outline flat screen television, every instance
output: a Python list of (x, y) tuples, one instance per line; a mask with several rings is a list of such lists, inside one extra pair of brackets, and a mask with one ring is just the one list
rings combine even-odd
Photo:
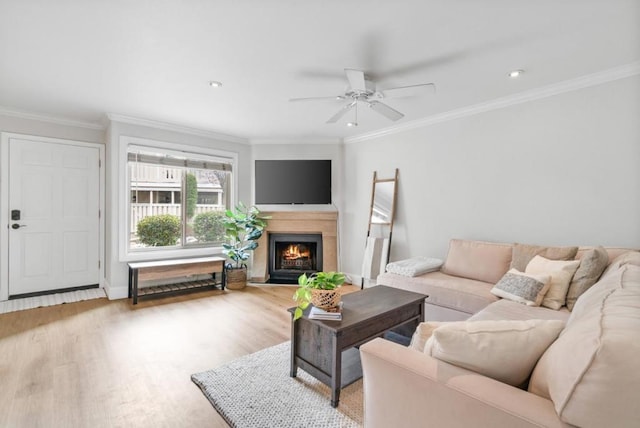
[(331, 160), (255, 160), (255, 204), (331, 204)]

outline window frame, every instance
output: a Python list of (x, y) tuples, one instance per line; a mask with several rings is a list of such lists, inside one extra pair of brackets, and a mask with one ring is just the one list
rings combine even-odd
[(129, 245), (130, 227), (130, 221), (129, 217), (131, 200), (131, 192), (128, 162), (128, 154), (131, 147), (138, 147), (142, 149), (181, 156), (186, 156), (192, 159), (210, 160), (213, 158), (227, 162), (231, 165), (231, 172), (229, 190), (229, 205), (232, 207), (236, 205), (238, 190), (238, 153), (186, 144), (179, 144), (136, 137), (120, 136), (118, 171), (119, 184), (118, 211), (119, 260), (123, 262), (187, 257), (206, 256), (221, 253), (222, 246), (165, 247), (138, 249), (132, 250)]

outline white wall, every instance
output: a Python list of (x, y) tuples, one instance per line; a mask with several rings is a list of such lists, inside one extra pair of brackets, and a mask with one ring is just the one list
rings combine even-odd
[(119, 218), (118, 219), (120, 197), (119, 192), (119, 174), (124, 174), (125, 170), (119, 164), (120, 136), (136, 137), (164, 142), (222, 150), (238, 154), (238, 170), (234, 172), (234, 178), (238, 183), (238, 200), (249, 201), (251, 197), (251, 147), (247, 144), (225, 141), (218, 138), (203, 136), (115, 121), (111, 121), (107, 131), (109, 142), (107, 146), (107, 172), (106, 233), (107, 241), (106, 252), (107, 256), (106, 267), (107, 292), (110, 298), (127, 298), (128, 282), (128, 268), (126, 262), (119, 260), (119, 239), (126, 239), (119, 236), (118, 230)]
[(419, 255), (445, 258), (449, 239), (455, 237), (485, 240), (556, 245), (572, 244), (640, 247), (640, 76), (629, 78), (409, 131), (344, 146), (344, 171), (343, 192), (345, 203), (341, 211), (342, 270), (348, 273), (360, 275), (370, 199), (372, 174), (375, 169), (382, 178), (392, 177), (394, 168), (399, 168), (398, 208), (390, 259), (396, 260)]
[(105, 143), (105, 131), (101, 129), (68, 125), (6, 115), (0, 114), (0, 132), (7, 132), (48, 137), (96, 143)]

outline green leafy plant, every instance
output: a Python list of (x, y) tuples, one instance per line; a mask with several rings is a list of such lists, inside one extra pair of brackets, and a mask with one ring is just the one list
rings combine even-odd
[(137, 234), (141, 243), (150, 246), (175, 246), (181, 234), (181, 225), (180, 218), (174, 215), (165, 214), (146, 217), (139, 221), (137, 227)]
[(248, 208), (240, 201), (233, 211), (228, 209), (223, 220), (226, 233), (226, 238), (228, 242), (223, 244), (223, 253), (228, 257), (235, 262), (234, 268), (240, 268), (244, 262), (250, 257), (250, 251), (255, 250), (258, 246), (258, 240), (262, 235), (267, 223), (265, 222), (271, 217), (265, 216), (260, 216), (260, 212), (255, 206)]
[(293, 299), (297, 302), (297, 307), (294, 312), (294, 321), (301, 317), (304, 310), (308, 307), (311, 302), (312, 296), (312, 289), (329, 290), (333, 290), (340, 287), (345, 281), (345, 274), (338, 272), (317, 272), (307, 276), (305, 273), (298, 277), (298, 284), (299, 286), (294, 294)]
[(198, 195), (198, 185), (196, 176), (192, 173), (186, 173), (186, 214), (189, 219), (193, 217), (195, 213), (197, 203)]
[(225, 220), (225, 212), (221, 211), (210, 211), (196, 215), (193, 221), (193, 228), (194, 236), (201, 242), (219, 242), (224, 239), (226, 231), (224, 220)]

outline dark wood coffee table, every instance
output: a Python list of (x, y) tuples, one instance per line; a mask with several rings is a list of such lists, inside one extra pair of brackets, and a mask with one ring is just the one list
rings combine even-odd
[[(330, 387), (332, 391), (331, 406), (338, 407), (340, 390), (362, 377), (359, 351), (356, 347), (374, 338), (382, 336), (388, 330), (410, 322), (424, 322), (424, 302), (426, 295), (384, 286), (376, 286), (342, 296), (342, 321), (311, 320), (307, 318), (310, 308), (306, 309), (303, 317), (292, 323), (291, 336), (291, 366), (290, 377), (296, 377), (298, 366)], [(289, 308), (293, 316), (295, 308)]]

